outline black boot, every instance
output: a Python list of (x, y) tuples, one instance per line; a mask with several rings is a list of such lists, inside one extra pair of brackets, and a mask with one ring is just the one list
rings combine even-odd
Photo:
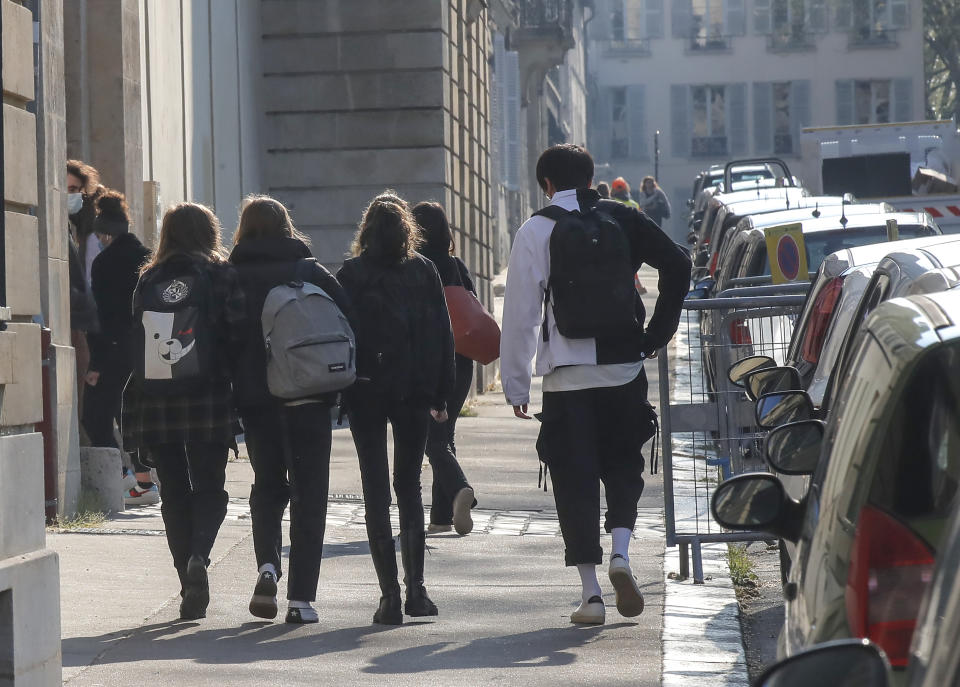
[(370, 542), (370, 548), (382, 595), (377, 610), (374, 615), (373, 622), (378, 624), (395, 625), (402, 624), (402, 616), (399, 584), (397, 578), (398, 574), (394, 538), (379, 538)]
[(401, 556), (405, 574), (404, 579), (406, 587), (406, 600), (404, 609), (407, 614), (415, 617), (438, 616), (438, 608), (430, 599), (423, 584), (425, 547), (425, 533), (422, 528), (417, 531), (404, 531), (400, 533)]

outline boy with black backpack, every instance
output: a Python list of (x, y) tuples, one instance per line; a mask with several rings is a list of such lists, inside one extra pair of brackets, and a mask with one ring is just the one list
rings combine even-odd
[[(549, 148), (537, 161), (537, 182), (552, 202), (519, 227), (511, 253), (504, 305), (501, 364), (504, 393), (518, 418), (528, 419), (532, 359), (536, 356), (536, 374), (543, 377), (543, 407), (537, 451), (551, 474), (568, 566), (577, 566), (582, 585), (581, 605), (571, 614), (571, 623), (602, 624), (606, 615), (595, 567), (603, 561), (599, 530), (600, 482), (605, 486), (607, 506), (604, 528), (614, 536), (608, 575), (615, 589), (618, 611), (627, 618), (641, 614), (644, 600), (630, 569), (628, 549), (644, 484), (642, 445), (654, 433), (643, 362), (673, 337), (690, 282), (690, 257), (641, 212), (611, 200), (602, 200), (591, 186), (595, 166), (587, 150), (566, 143)], [(644, 330), (645, 309), (634, 287), (634, 274), (645, 262), (659, 271), (659, 296), (655, 310)]]

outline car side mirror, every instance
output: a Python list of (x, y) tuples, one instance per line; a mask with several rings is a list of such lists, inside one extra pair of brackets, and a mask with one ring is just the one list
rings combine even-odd
[(743, 378), (750, 373), (762, 369), (776, 367), (776, 363), (771, 357), (760, 355), (755, 355), (743, 359), (730, 366), (728, 370), (728, 378), (733, 385), (740, 386), (744, 386)]
[(776, 476), (768, 473), (749, 473), (726, 480), (717, 487), (711, 501), (711, 508), (715, 521), (728, 530), (760, 531), (769, 532), (790, 541), (797, 541), (802, 526), (804, 505), (793, 500), (787, 495), (781, 482)]
[(890, 683), (889, 665), (885, 653), (867, 639), (844, 639), (821, 644), (790, 657), (770, 667), (753, 683), (753, 687), (808, 687), (812, 685), (832, 685), (838, 687), (851, 687), (863, 685), (871, 687), (888, 687)]
[(825, 423), (819, 420), (803, 420), (779, 426), (773, 430), (765, 437), (765, 450), (767, 461), (775, 471), (789, 475), (812, 475), (819, 463), (824, 433)]
[(802, 384), (799, 373), (795, 368), (787, 366), (776, 366), (759, 369), (747, 374), (743, 377), (743, 384), (749, 398), (755, 401), (765, 394), (781, 391), (802, 390)]
[(806, 392), (792, 390), (769, 393), (759, 396), (756, 407), (756, 421), (759, 426), (766, 429), (772, 429), (786, 424), (803, 420), (814, 419), (814, 408), (809, 396)]

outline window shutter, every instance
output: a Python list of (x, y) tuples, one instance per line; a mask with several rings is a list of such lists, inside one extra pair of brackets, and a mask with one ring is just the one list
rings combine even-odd
[(645, 31), (644, 38), (650, 39), (663, 37), (663, 13), (664, 11), (663, 0), (645, 0), (644, 6), (645, 20)]
[(752, 88), (753, 92), (754, 136), (755, 153), (759, 155), (765, 155), (773, 153), (773, 101), (772, 84), (764, 82), (754, 82)]
[(854, 123), (854, 85), (852, 80), (839, 80), (835, 82), (837, 125), (849, 125)]
[(630, 152), (630, 158), (637, 159), (645, 159), (649, 157), (647, 136), (645, 96), (645, 89), (643, 85), (628, 86), (627, 93), (628, 117)]
[(728, 108), (728, 120), (729, 152), (734, 155), (741, 155), (746, 153), (748, 148), (747, 137), (747, 98), (746, 94), (747, 88), (744, 82), (727, 86)]
[(802, 129), (811, 126), (811, 88), (809, 80), (796, 80), (791, 83), (790, 114), (790, 120), (792, 139), (792, 152), (797, 155), (801, 154), (800, 137)]
[(771, 7), (771, 0), (753, 0), (753, 24), (754, 32), (758, 34), (768, 34), (772, 32)]
[(609, 88), (603, 88), (596, 100), (595, 121), (591, 123), (591, 130), (593, 141), (591, 152), (596, 160), (608, 161), (611, 155), (612, 117), (612, 94)]
[(746, 34), (746, 0), (725, 0), (725, 26), (726, 34), (730, 36), (738, 36)]
[(594, 19), (590, 21), (591, 35), (595, 40), (602, 41), (608, 41), (611, 37), (611, 25), (612, 3), (615, 0), (596, 0), (596, 14)]
[(672, 0), (672, 33), (675, 38), (690, 38), (692, 30), (692, 0)]
[(891, 28), (896, 29), (905, 29), (909, 27), (909, 9), (908, 0), (889, 0), (890, 4), (890, 12)]
[(835, 25), (837, 30), (844, 31), (848, 31), (853, 29), (853, 13), (852, 0), (836, 0), (835, 13)]
[(674, 157), (685, 158), (690, 156), (691, 135), (690, 128), (689, 95), (689, 88), (685, 85), (671, 85), (671, 146)]
[(806, 21), (808, 29), (814, 33), (823, 33), (827, 31), (827, 13), (828, 13), (826, 0), (807, 0), (807, 14)]
[(509, 188), (515, 191), (521, 187), (521, 180), (527, 176), (524, 163), (523, 128), (524, 124), (521, 108), (519, 65), (519, 54), (514, 51), (506, 51), (504, 55), (504, 100), (505, 134), (506, 181)]
[(902, 79), (894, 79), (892, 83), (893, 115), (892, 121), (901, 122), (912, 121), (914, 118), (913, 114), (912, 95), (912, 79), (908, 78)]

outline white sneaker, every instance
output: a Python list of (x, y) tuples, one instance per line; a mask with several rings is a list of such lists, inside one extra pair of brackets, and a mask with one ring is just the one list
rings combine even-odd
[(124, 468), (122, 480), (122, 487), (125, 494), (129, 492), (132, 489), (138, 486), (137, 480), (133, 472)]
[(473, 489), (469, 487), (464, 487), (458, 491), (453, 501), (453, 522), (456, 532), (462, 536), (470, 533), (473, 528), (473, 524), (471, 513), (475, 497), (475, 493)]
[(644, 608), (644, 599), (626, 559), (617, 553), (611, 557), (608, 574), (616, 594), (616, 606), (619, 613), (625, 617), (634, 617), (640, 615)]
[(159, 504), (160, 500), (159, 491), (155, 483), (148, 489), (144, 490), (137, 484), (125, 492), (124, 503), (128, 506), (134, 505), (138, 506)]
[(585, 602), (581, 602), (579, 606), (575, 611), (571, 613), (570, 620), (571, 623), (600, 625), (605, 623), (605, 607), (601, 597), (595, 595)]
[(277, 586), (276, 577), (274, 573), (268, 570), (259, 574), (255, 589), (248, 608), (251, 614), (258, 617), (270, 620), (274, 619), (278, 613), (277, 598)]

